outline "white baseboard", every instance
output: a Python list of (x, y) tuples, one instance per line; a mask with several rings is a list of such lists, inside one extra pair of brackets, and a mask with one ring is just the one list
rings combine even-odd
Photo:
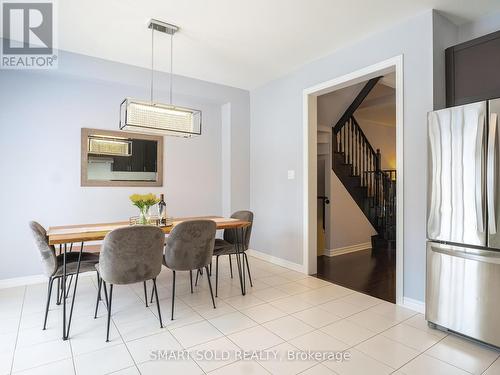
[(48, 279), (47, 276), (41, 274), (39, 275), (35, 275), (20, 277), (13, 278), (0, 280), (0, 289), (29, 285), (47, 282)]
[(341, 255), (358, 251), (364, 250), (371, 249), (372, 245), (371, 242), (365, 242), (367, 243), (362, 243), (354, 245), (348, 246), (332, 249), (325, 249), (324, 253), (323, 254), (330, 257), (335, 256)]
[[(0, 289), (3, 289), (15, 287), (30, 285), (42, 283), (48, 283), (48, 277), (42, 274), (38, 274), (40, 275), (35, 275), (13, 278), (0, 280)], [(79, 277), (87, 276), (95, 274), (92, 270), (87, 272), (80, 272)]]
[(248, 249), (247, 254), (256, 258), (287, 268), (297, 272), (306, 273), (303, 265), (285, 260), (281, 258), (270, 255), (253, 249)]
[(406, 308), (410, 309), (423, 314), (425, 313), (425, 303), (411, 298), (405, 297), (403, 297), (403, 302), (402, 306)]

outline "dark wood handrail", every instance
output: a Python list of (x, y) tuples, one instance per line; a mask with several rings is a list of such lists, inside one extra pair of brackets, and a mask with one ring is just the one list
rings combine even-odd
[(338, 133), (340, 130), (348, 120), (351, 117), (374, 87), (383, 76), (380, 76), (370, 79), (363, 88), (358, 94), (354, 100), (341, 117), (333, 128), (334, 133)]

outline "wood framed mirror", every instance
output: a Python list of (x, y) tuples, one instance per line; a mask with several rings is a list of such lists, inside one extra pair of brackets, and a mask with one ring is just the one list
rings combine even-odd
[(81, 133), (81, 186), (127, 186), (134, 187), (141, 186), (158, 187), (163, 185), (163, 137), (153, 135), (98, 129), (82, 128)]

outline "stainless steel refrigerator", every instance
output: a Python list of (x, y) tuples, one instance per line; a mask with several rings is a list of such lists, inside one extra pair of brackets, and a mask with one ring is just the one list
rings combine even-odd
[(500, 347), (500, 279), (500, 154), (499, 133), (500, 99), (496, 99), (432, 112), (428, 114), (428, 181), (427, 204), (427, 231), (426, 318), (428, 322), (484, 342)]

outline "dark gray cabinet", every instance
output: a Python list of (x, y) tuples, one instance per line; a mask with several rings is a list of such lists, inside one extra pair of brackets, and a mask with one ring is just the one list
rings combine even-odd
[(500, 97), (500, 31), (495, 32), (449, 48), (445, 50), (446, 62), (446, 104), (448, 107), (492, 99)]
[(132, 140), (132, 156), (115, 156), (112, 170), (115, 171), (144, 172), (157, 172), (157, 142), (146, 140)]

